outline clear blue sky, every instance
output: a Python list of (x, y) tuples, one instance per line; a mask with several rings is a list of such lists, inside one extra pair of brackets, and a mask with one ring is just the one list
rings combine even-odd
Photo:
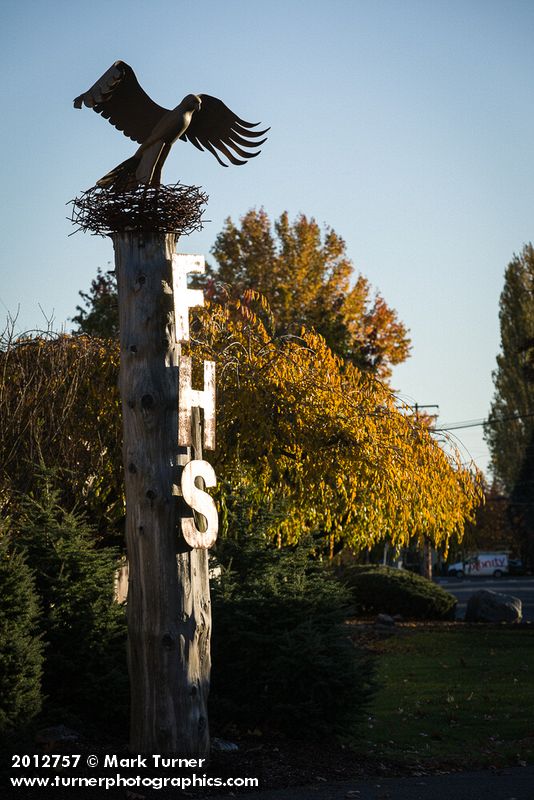
[[(439, 404), (441, 423), (486, 417), (492, 393), (491, 375), (499, 345), (498, 300), (506, 264), (534, 235), (534, 7), (532, 0), (270, 0), (264, 4), (241, 0), (111, 0), (7, 0), (3, 4), (0, 56), (2, 74), (1, 177), (4, 197), (0, 242), (0, 314), (17, 313), (20, 330), (45, 326), (44, 313), (69, 330), (80, 290), (89, 286), (98, 266), (105, 267), (113, 258), (111, 241), (79, 233), (69, 238), (66, 202), (93, 184), (106, 171), (132, 153), (132, 144), (95, 113), (74, 110), (71, 101), (119, 57), (132, 65), (146, 91), (162, 105), (172, 107), (189, 91), (217, 95), (246, 119), (272, 125), (270, 138), (259, 158), (243, 167), (222, 169), (211, 156), (179, 141), (166, 164), (164, 179), (201, 185), (210, 197), (205, 230), (181, 242), (180, 250), (207, 254), (227, 215), (237, 219), (250, 208), (264, 206), (273, 217), (287, 209), (292, 217), (301, 211), (332, 227), (344, 237), (356, 270), (365, 274), (412, 331), (413, 357), (394, 372), (393, 385), (408, 402)], [(483, 469), (488, 462), (480, 427), (458, 432), (462, 443)]]

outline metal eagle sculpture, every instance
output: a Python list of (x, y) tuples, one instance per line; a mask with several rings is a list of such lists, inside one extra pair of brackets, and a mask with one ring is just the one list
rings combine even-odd
[(125, 135), (140, 144), (134, 155), (114, 168), (97, 182), (97, 186), (127, 191), (140, 185), (155, 186), (160, 184), (162, 167), (176, 139), (190, 142), (199, 149), (211, 152), (222, 166), (228, 166), (220, 157), (219, 152), (232, 164), (241, 165), (261, 151), (256, 149), (266, 141), (266, 137), (259, 140), (270, 128), (261, 131), (253, 130), (260, 123), (250, 123), (241, 119), (219, 99), (206, 94), (189, 94), (172, 110), (164, 108), (153, 101), (141, 87), (132, 68), (120, 59), (114, 63), (90, 89), (74, 99), (74, 107), (79, 108), (85, 105), (100, 114)]

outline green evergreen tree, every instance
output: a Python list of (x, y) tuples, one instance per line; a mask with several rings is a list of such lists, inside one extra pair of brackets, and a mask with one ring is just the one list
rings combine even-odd
[(351, 595), (335, 577), (330, 566), (312, 557), (313, 543), (280, 549), (270, 545), (259, 529), (254, 535), (237, 540), (228, 538), (216, 549), (221, 571), (213, 586), (212, 684), (210, 694), (211, 711), (219, 724), (234, 724), (245, 730), (256, 727), (302, 738), (312, 738), (353, 733), (362, 719), (375, 687), (373, 662), (353, 644), (345, 623)]
[(510, 496), (509, 513), (511, 526), (520, 542), (521, 555), (528, 567), (534, 568), (534, 430), (525, 448), (525, 452), (517, 478)]
[(83, 306), (78, 305), (76, 309), (79, 313), (71, 319), (77, 326), (74, 332), (101, 338), (117, 339), (119, 334), (118, 305), (116, 277), (114, 270), (103, 271), (98, 267), (96, 277), (92, 282), (89, 292), (80, 291), (79, 294), (84, 302)]
[(41, 631), (47, 644), (43, 686), (51, 707), (68, 711), (84, 720), (101, 716), (124, 719), (127, 702), (127, 671), (125, 651), (125, 628), (124, 609), (114, 602), (114, 575), (117, 564), (117, 553), (110, 547), (97, 548), (95, 531), (79, 513), (65, 511), (58, 502), (58, 492), (50, 487), (50, 481), (45, 478), (40, 496), (25, 499), (20, 517), (16, 523), (17, 542), (26, 550), (28, 562), (33, 569), (42, 607)]
[(493, 374), (495, 390), (488, 423), (485, 428), (485, 437), (490, 449), (492, 470), (499, 484), (510, 497), (513, 524), (522, 528), (523, 554), (534, 561), (534, 249), (529, 243), (519, 255), (515, 255), (506, 269), (504, 287), (500, 297), (499, 314), (501, 337), (501, 350), (497, 358), (497, 368)]
[(0, 736), (27, 724), (41, 710), (41, 681), (43, 658), (43, 643), (38, 631), (39, 604), (31, 571), (23, 555), (14, 548), (9, 533), (0, 530)]
[(373, 663), (350, 639), (345, 621), (351, 601), (350, 592), (336, 578), (331, 565), (316, 558), (321, 542), (308, 541), (293, 547), (279, 548), (272, 544), (272, 528), (283, 513), (283, 503), (257, 496), (251, 503), (243, 482), (235, 475), (235, 480), (226, 485), (223, 497), (223, 529), (212, 554), (215, 576), (213, 580), (213, 614), (211, 712), (220, 725), (236, 725), (244, 730), (257, 727), (304, 738), (314, 738), (324, 735), (352, 733), (361, 720), (375, 688)]
[(493, 374), (495, 391), (489, 417), (490, 422), (485, 426), (485, 437), (490, 449), (492, 472), (509, 494), (516, 484), (526, 451), (534, 430), (534, 384), (533, 380), (534, 354), (534, 249), (530, 243), (525, 247), (520, 255), (515, 255), (506, 270), (503, 290), (500, 297), (499, 310), (501, 349), (497, 357), (497, 367)]

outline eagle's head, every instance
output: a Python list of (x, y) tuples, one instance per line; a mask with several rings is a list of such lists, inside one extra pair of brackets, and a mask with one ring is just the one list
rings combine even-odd
[(183, 99), (181, 104), (186, 111), (196, 111), (200, 110), (202, 103), (201, 99), (198, 95), (194, 94), (189, 94)]

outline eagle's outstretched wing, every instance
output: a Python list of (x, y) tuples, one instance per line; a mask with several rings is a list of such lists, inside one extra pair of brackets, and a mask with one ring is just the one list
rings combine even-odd
[(81, 108), (83, 104), (93, 109), (107, 119), (120, 131), (133, 140), (141, 144), (147, 139), (157, 123), (169, 111), (154, 102), (140, 86), (132, 68), (124, 62), (119, 60), (114, 63), (90, 89), (79, 96), (74, 101), (75, 108)]
[(256, 148), (265, 142), (266, 138), (257, 141), (258, 137), (263, 136), (269, 129), (258, 131), (250, 130), (260, 123), (249, 123), (239, 118), (219, 99), (206, 94), (199, 94), (202, 104), (200, 109), (193, 114), (190, 124), (180, 138), (185, 141), (189, 141), (201, 150), (205, 149), (212, 153), (222, 166), (227, 166), (218, 155), (217, 149), (234, 165), (246, 164), (246, 160), (237, 159), (235, 153), (245, 159), (249, 159), (258, 155), (260, 151), (252, 152), (243, 148)]

